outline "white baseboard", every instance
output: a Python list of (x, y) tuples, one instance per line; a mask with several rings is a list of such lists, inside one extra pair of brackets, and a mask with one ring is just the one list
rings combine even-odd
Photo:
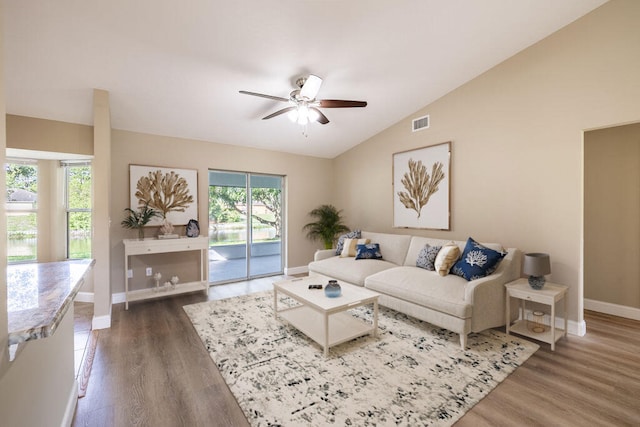
[(126, 301), (126, 294), (123, 292), (118, 293), (112, 294), (112, 304), (125, 303)]
[(77, 297), (76, 295), (75, 301), (79, 302), (94, 303), (94, 293), (92, 292), (78, 292)]
[(92, 322), (92, 329), (106, 329), (111, 327), (111, 314), (112, 306), (109, 306), (109, 314), (100, 316), (94, 316)]
[(284, 271), (285, 275), (290, 275), (303, 274), (308, 273), (308, 267), (306, 266), (302, 266), (298, 267), (286, 268), (285, 269)]
[(616, 304), (605, 302), (588, 299), (584, 299), (584, 307), (585, 309), (607, 314), (613, 315), (630, 319), (636, 320), (640, 320), (640, 309), (634, 307), (624, 306)]
[[(76, 295), (75, 301), (82, 302), (94, 303), (95, 301), (93, 292), (78, 292), (77, 297)], [(125, 303), (125, 292), (120, 293), (112, 294), (112, 304), (121, 303)]]
[(568, 333), (574, 335), (580, 336), (584, 336), (586, 333), (586, 322), (583, 320), (582, 322), (578, 322), (570, 320), (569, 319), (568, 326)]
[(61, 427), (70, 427), (72, 424), (76, 406), (78, 399), (78, 387), (77, 382), (74, 378), (67, 404), (65, 410), (64, 416), (61, 423)]

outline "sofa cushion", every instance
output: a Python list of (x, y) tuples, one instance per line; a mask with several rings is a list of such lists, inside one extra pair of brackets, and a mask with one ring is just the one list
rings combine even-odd
[(459, 276), (449, 275), (442, 277), (435, 272), (409, 266), (403, 266), (385, 270), (367, 277), (365, 281), (365, 287), (374, 291), (417, 304), (435, 310), (462, 318), (472, 317), (472, 305), (465, 301), (465, 290), (468, 282)]
[(309, 264), (309, 271), (356, 285), (363, 286), (366, 277), (384, 270), (395, 267), (396, 265), (385, 260), (370, 260), (368, 259), (356, 260), (352, 257), (345, 258), (339, 257), (333, 257), (319, 261), (314, 261)]
[(344, 241), (345, 239), (350, 238), (356, 238), (356, 239), (361, 237), (361, 231), (359, 230), (354, 230), (350, 232), (339, 236), (337, 244), (336, 249), (335, 255), (341, 255), (343, 249)]
[(371, 243), (367, 244), (358, 244), (357, 246), (355, 260), (365, 259), (383, 259), (378, 243)]
[(343, 249), (339, 257), (355, 257), (357, 250), (357, 246), (361, 244), (366, 244), (370, 243), (370, 239), (352, 239), (347, 238), (344, 241)]
[(500, 251), (496, 251), (480, 244), (470, 237), (469, 237), (461, 257), (454, 265), (451, 269), (451, 273), (459, 276), (469, 281), (487, 276), (491, 274), (495, 271), (499, 264), (506, 254), (506, 252)]
[(444, 276), (448, 275), (451, 268), (455, 263), (458, 259), (460, 255), (460, 249), (456, 243), (452, 242), (443, 246), (438, 253), (434, 265), (435, 265), (435, 269), (440, 276)]
[(372, 242), (378, 243), (380, 247), (380, 250), (384, 260), (391, 262), (397, 265), (402, 265), (406, 256), (411, 239), (410, 235), (389, 234), (383, 233), (377, 233), (362, 231), (361, 236), (363, 238), (368, 238)]
[(422, 268), (426, 269), (430, 271), (435, 271), (435, 260), (442, 246), (433, 246), (426, 244), (419, 254), (416, 261), (416, 267)]

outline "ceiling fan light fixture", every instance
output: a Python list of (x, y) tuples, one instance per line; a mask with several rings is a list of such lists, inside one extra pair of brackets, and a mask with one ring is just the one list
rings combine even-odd
[(300, 105), (299, 104), (297, 111), (298, 115), (297, 119), (297, 123), (301, 125), (306, 125), (309, 121), (309, 111), (308, 107), (304, 104)]
[(311, 122), (317, 122), (320, 116), (319, 114), (316, 110), (312, 109), (308, 109), (308, 120)]
[(305, 80), (303, 85), (300, 90), (300, 96), (309, 100), (313, 100), (318, 93), (323, 80), (319, 77), (311, 74)]
[(360, 101), (333, 99), (315, 99), (318, 93), (322, 84), (322, 79), (314, 74), (307, 77), (299, 77), (294, 84), (298, 87), (291, 92), (288, 99), (280, 97), (255, 92), (243, 91), (238, 91), (242, 94), (260, 97), (282, 102), (287, 102), (289, 106), (281, 109), (262, 118), (264, 120), (270, 119), (277, 116), (286, 114), (292, 122), (297, 123), (305, 128), (309, 122), (316, 122), (323, 125), (329, 124), (329, 120), (319, 108), (342, 108), (367, 107), (367, 101)]

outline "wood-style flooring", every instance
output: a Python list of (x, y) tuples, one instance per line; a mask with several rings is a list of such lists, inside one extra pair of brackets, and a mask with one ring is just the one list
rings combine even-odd
[[(126, 312), (122, 303), (113, 307), (111, 329), (101, 330), (86, 396), (78, 401), (73, 426), (248, 426), (248, 422), (191, 325), (181, 306), (207, 300), (203, 292), (169, 298), (133, 303)], [(540, 343), (541, 348), (528, 360), (454, 425), (463, 426), (640, 426), (640, 322), (590, 312), (585, 315), (587, 326), (587, 336), (561, 339), (552, 353), (548, 344)], [(211, 288), (208, 299), (220, 299), (270, 289), (275, 277)]]

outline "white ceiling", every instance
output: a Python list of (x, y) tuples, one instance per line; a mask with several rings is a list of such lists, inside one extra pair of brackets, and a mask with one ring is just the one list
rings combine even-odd
[[(191, 0), (183, 2), (172, 0), (3, 0), (5, 39), (5, 90), (7, 113), (92, 125), (92, 88), (109, 90), (113, 128), (332, 158), (358, 144), (602, 4), (607, 0), (240, 0)], [(291, 123), (285, 115), (264, 121), (260, 118), (287, 105), (279, 102), (238, 94), (239, 89), (287, 97), (296, 78), (310, 72), (325, 79), (317, 98), (367, 100), (367, 108), (322, 110), (331, 121), (328, 125), (309, 124), (307, 137), (303, 136), (301, 126)]]

